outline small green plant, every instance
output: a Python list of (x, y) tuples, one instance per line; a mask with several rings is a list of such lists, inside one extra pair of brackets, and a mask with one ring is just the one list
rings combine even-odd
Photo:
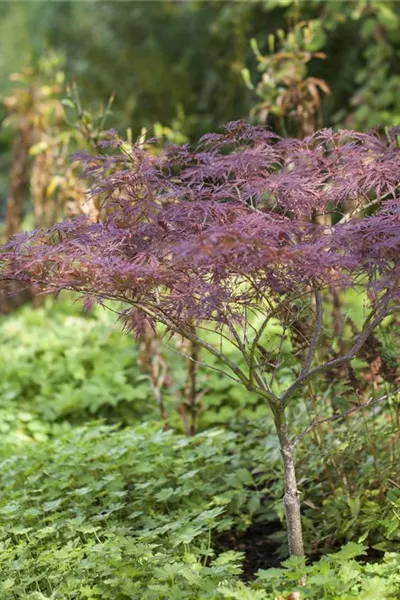
[[(277, 597), (282, 599), (287, 598), (318, 600), (322, 599), (337, 600), (377, 600), (396, 599), (400, 590), (400, 554), (388, 553), (380, 564), (363, 564), (354, 560), (365, 555), (366, 548), (362, 544), (349, 543), (335, 554), (325, 556), (317, 562), (310, 566), (305, 566), (296, 557), (292, 557), (282, 563), (283, 568), (258, 571), (258, 582), (264, 584)], [(291, 586), (291, 595), (286, 595)], [(299, 580), (306, 584), (299, 586)]]
[[(14, 440), (51, 435), (51, 430), (62, 424), (79, 424), (86, 420), (104, 418), (110, 423), (136, 424), (145, 420), (159, 420), (160, 411), (155, 399), (156, 393), (162, 396), (168, 426), (189, 433), (190, 419), (181, 410), (191, 398), (187, 395), (188, 366), (191, 362), (179, 353), (179, 349), (186, 354), (186, 347), (172, 341), (163, 347), (152, 334), (148, 343), (144, 340), (139, 344), (130, 336), (122, 336), (114, 312), (96, 309), (89, 314), (82, 314), (77, 305), (72, 311), (64, 298), (55, 302), (48, 297), (41, 308), (25, 306), (17, 312), (0, 321), (0, 370), (3, 375), (0, 381), (0, 409), (3, 415), (0, 424), (3, 435), (11, 436)], [(202, 364), (197, 366), (196, 399), (196, 426), (198, 430), (217, 425), (225, 425), (234, 420), (241, 422), (267, 415), (266, 407), (257, 397), (244, 399), (237, 385), (217, 371), (206, 369)], [(153, 389), (158, 382), (159, 390)], [(185, 418), (189, 423), (185, 429)]]
[[(2, 600), (84, 599), (101, 600), (216, 600), (227, 598), (242, 600), (322, 600), (387, 600), (397, 598), (400, 587), (400, 554), (388, 553), (381, 562), (370, 564), (363, 559), (365, 547), (359, 544), (349, 544), (338, 553), (326, 556), (309, 566), (304, 566), (302, 558), (292, 557), (278, 568), (259, 571), (255, 580), (247, 585), (239, 581), (243, 558), (242, 552), (215, 550), (219, 535), (249, 521), (255, 478), (245, 467), (249, 449), (237, 434), (215, 430), (189, 437), (160, 430), (158, 423), (123, 429), (93, 423), (59, 435), (52, 440), (27, 443), (4, 456), (0, 463), (0, 484), (2, 491), (0, 503), (0, 593)], [(307, 579), (306, 586), (299, 586), (298, 579)]]
[(323, 32), (319, 21), (300, 22), (288, 33), (280, 29), (275, 33), (268, 36), (269, 55), (261, 54), (256, 38), (251, 40), (251, 46), (258, 65), (258, 70), (262, 74), (259, 82), (254, 87), (248, 69), (243, 69), (242, 74), (248, 88), (254, 90), (259, 101), (252, 110), (252, 114), (256, 116), (259, 121), (271, 124), (284, 135), (309, 135), (322, 126), (322, 94), (330, 95), (330, 89), (324, 80), (308, 75), (309, 63), (315, 59), (325, 59), (326, 55), (318, 49), (323, 39)]
[[(140, 371), (138, 364), (138, 348), (133, 339), (121, 336), (111, 314), (87, 316), (77, 313), (66, 312), (59, 303), (53, 309), (52, 302), (47, 302), (44, 306), (36, 309), (26, 306), (17, 313), (3, 320), (0, 325), (0, 368), (3, 375), (0, 382), (0, 409), (21, 417), (20, 436), (27, 435), (37, 439), (42, 430), (35, 431), (32, 427), (39, 421), (46, 424), (78, 423), (95, 418), (105, 418), (112, 422), (136, 422), (144, 417), (154, 418), (155, 414), (148, 377)], [(5, 427), (4, 420), (0, 426)]]
[(10, 600), (40, 597), (47, 598), (139, 599), (178, 598), (213, 597), (213, 591), (218, 584), (240, 573), (241, 554), (236, 552), (214, 554), (213, 541), (215, 533), (230, 529), (250, 499), (244, 482), (252, 476), (240, 467), (240, 454), (235, 452), (236, 438), (234, 434), (215, 430), (191, 438), (160, 431), (159, 424), (121, 430), (94, 424), (70, 432), (51, 441), (26, 445), (1, 461), (0, 527), (2, 599)]

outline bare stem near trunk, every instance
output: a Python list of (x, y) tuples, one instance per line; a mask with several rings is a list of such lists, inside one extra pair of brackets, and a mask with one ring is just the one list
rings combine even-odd
[(294, 456), (294, 446), (289, 436), (285, 416), (283, 411), (274, 411), (275, 423), (278, 435), (283, 466), (284, 476), (284, 504), (287, 526), (289, 550), (290, 555), (300, 556), (304, 556), (304, 549), (300, 508), (300, 501), (299, 492), (297, 486)]
[(150, 326), (146, 326), (139, 349), (138, 363), (143, 372), (148, 373), (154, 397), (158, 406), (161, 419), (164, 423), (164, 428), (167, 429), (169, 428), (167, 411), (165, 406), (163, 394), (167, 379), (168, 373), (168, 366), (161, 355), (160, 342), (153, 331)]

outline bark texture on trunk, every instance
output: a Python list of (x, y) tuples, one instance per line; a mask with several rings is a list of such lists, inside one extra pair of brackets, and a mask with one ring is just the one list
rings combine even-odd
[[(197, 384), (198, 358), (200, 348), (197, 343), (193, 341), (189, 341), (189, 357), (186, 362), (187, 364), (187, 379), (184, 393), (186, 402), (185, 403), (189, 411), (190, 415), (189, 435), (193, 436), (196, 432), (197, 424), (198, 401)], [(194, 334), (196, 330), (193, 328)]]
[(300, 497), (297, 485), (294, 456), (294, 449), (289, 437), (287, 425), (283, 414), (275, 418), (275, 422), (279, 439), (284, 473), (284, 504), (287, 526), (289, 550), (290, 555), (300, 556), (304, 556), (304, 550), (300, 506)]

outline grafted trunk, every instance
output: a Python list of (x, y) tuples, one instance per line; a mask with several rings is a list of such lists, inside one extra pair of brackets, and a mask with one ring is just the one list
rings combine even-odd
[(300, 556), (304, 556), (304, 550), (300, 506), (300, 497), (297, 485), (294, 456), (294, 447), (290, 440), (286, 421), (283, 414), (279, 414), (275, 416), (275, 423), (279, 439), (284, 473), (284, 505), (286, 518), (288, 537), (289, 551), (290, 555)]

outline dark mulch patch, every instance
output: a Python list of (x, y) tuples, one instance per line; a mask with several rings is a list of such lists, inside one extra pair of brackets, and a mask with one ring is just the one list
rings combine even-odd
[(247, 581), (254, 579), (256, 572), (260, 569), (267, 569), (273, 567), (279, 567), (283, 557), (278, 557), (278, 550), (280, 543), (270, 536), (283, 528), (281, 523), (272, 522), (274, 523), (252, 523), (250, 527), (244, 531), (231, 531), (221, 534), (216, 541), (216, 549), (220, 552), (230, 550), (242, 552), (246, 555), (243, 562), (243, 569), (242, 580)]
[[(255, 575), (258, 570), (281, 566), (281, 562), (287, 558), (280, 553), (282, 549), (282, 543), (275, 538), (274, 534), (282, 531), (282, 523), (275, 521), (271, 522), (254, 522), (244, 531), (237, 531), (233, 530), (220, 534), (214, 543), (214, 547), (217, 552), (222, 552), (230, 550), (244, 552), (243, 569), (241, 579), (245, 582), (255, 579)], [(345, 539), (324, 549), (319, 549), (307, 555), (307, 563), (310, 564), (318, 560), (326, 553), (333, 553), (340, 550), (341, 546), (345, 544)], [(382, 560), (384, 552), (369, 547), (366, 554), (360, 558), (361, 562), (373, 563)]]

